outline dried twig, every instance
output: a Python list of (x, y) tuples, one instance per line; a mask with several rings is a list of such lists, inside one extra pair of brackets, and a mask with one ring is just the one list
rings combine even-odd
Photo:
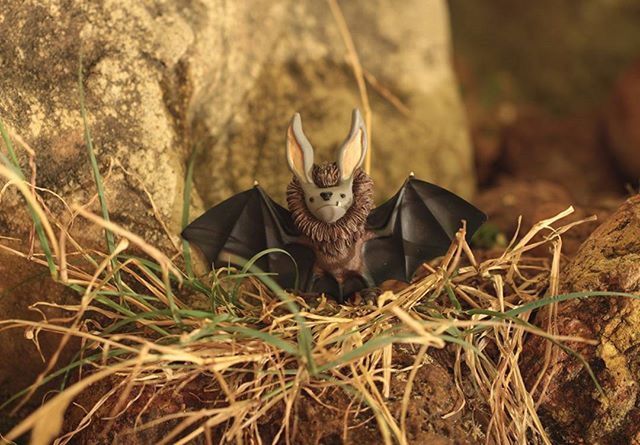
[(362, 104), (368, 139), (368, 149), (366, 155), (364, 167), (365, 172), (369, 174), (371, 171), (372, 145), (372, 114), (362, 67), (358, 54), (346, 21), (337, 0), (327, 0), (341, 36), (347, 50), (347, 55), (350, 61), (357, 84)]

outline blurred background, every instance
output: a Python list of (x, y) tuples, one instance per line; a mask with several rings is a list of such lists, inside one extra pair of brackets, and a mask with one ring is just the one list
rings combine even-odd
[[(83, 83), (99, 166), (105, 177), (112, 220), (168, 252), (179, 237), (187, 165), (194, 160), (191, 216), (252, 185), (255, 178), (281, 202), (290, 176), (283, 156), (285, 127), (294, 111), (301, 111), (305, 130), (322, 161), (332, 159), (333, 149), (347, 134), (352, 107), (363, 106), (347, 44), (352, 38), (363, 73), (372, 117), (372, 170), (378, 202), (394, 193), (410, 171), (467, 197), (488, 213), (495, 232), (510, 238), (522, 214), (523, 229), (574, 204), (576, 220), (594, 214), (604, 218), (640, 186), (640, 4), (638, 0), (490, 0), (364, 0), (334, 1), (254, 0), (250, 1), (194, 0), (131, 2), (127, 0), (76, 2), (65, 0), (0, 0), (0, 118), (35, 151), (34, 159), (22, 148), (19, 153), (22, 166), (35, 165), (38, 185), (53, 191), (70, 203), (87, 203), (96, 193), (85, 147), (78, 95), (78, 61), (82, 52)], [(25, 259), (0, 250), (0, 316), (8, 318), (40, 318), (27, 307), (36, 301), (76, 302), (77, 295), (47, 279), (46, 271)], [(18, 332), (2, 332), (0, 357), (21, 357), (20, 368), (7, 359), (0, 363), (0, 402), (31, 382), (43, 366), (35, 347)], [(18, 193), (10, 187), (1, 197), (0, 230), (3, 244), (26, 252), (33, 237), (31, 220)], [(104, 234), (93, 225), (78, 220), (69, 230), (83, 245), (101, 245)], [(596, 222), (579, 226), (566, 236), (563, 251), (570, 256), (595, 226)], [(65, 213), (65, 208), (54, 195), (42, 193), (42, 199), (53, 212)], [(39, 342), (46, 356), (54, 346), (44, 335)], [(89, 208), (98, 214), (97, 201)]]
[[(554, 215), (571, 204), (577, 207), (576, 218), (596, 213), (602, 219), (626, 197), (638, 191), (640, 180), (640, 2), (629, 0), (610, 0), (513, 2), (506, 0), (483, 2), (449, 0), (454, 52), (454, 63), (469, 122), (479, 191), (477, 202), (490, 214), (492, 222), (509, 236), (516, 228), (516, 215), (522, 215), (525, 228), (540, 219)], [(573, 253), (582, 239), (597, 223), (579, 227), (574, 240), (569, 239), (564, 251)]]

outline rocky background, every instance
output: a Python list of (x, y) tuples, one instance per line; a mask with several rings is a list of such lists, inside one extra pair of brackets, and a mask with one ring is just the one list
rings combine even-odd
[[(491, 193), (486, 205), (496, 204), (505, 216), (514, 213), (540, 219), (535, 210), (545, 201), (596, 208), (638, 190), (640, 174), (639, 156), (640, 138), (638, 122), (640, 111), (637, 101), (640, 82), (640, 5), (632, 0), (611, 2), (597, 1), (545, 0), (516, 5), (506, 0), (495, 0), (483, 4), (452, 0), (450, 4), (457, 70), (470, 122), (479, 184), (483, 192)], [(494, 198), (504, 195), (510, 189), (521, 198), (499, 205)], [(498, 218), (495, 222), (506, 230), (514, 218), (507, 217), (511, 222)]]
[[(292, 112), (301, 111), (306, 132), (321, 158), (327, 160), (348, 131), (350, 111), (360, 101), (343, 40), (327, 2), (308, 0), (193, 0), (133, 2), (123, 0), (75, 1), (0, 0), (0, 118), (35, 150), (38, 184), (57, 193), (72, 205), (89, 201), (95, 189), (84, 144), (77, 79), (80, 53), (89, 119), (113, 220), (167, 250), (172, 249), (159, 220), (175, 238), (180, 229), (184, 177), (189, 160), (195, 158), (192, 215), (257, 181), (281, 201), (289, 175), (283, 160), (283, 134)], [(520, 214), (524, 229), (574, 204), (577, 220), (596, 213), (600, 220), (577, 227), (564, 237), (564, 290), (640, 290), (636, 265), (640, 258), (638, 198), (627, 200), (640, 188), (640, 8), (636, 0), (542, 0), (537, 2), (441, 0), (353, 0), (340, 2), (366, 74), (373, 117), (373, 175), (379, 200), (396, 190), (409, 171), (470, 198), (489, 214), (492, 225), (507, 238), (514, 234)], [(558, 378), (540, 409), (557, 443), (629, 443), (639, 439), (640, 401), (637, 397), (640, 369), (637, 307), (634, 302), (593, 300), (568, 303), (561, 308), (566, 334), (588, 334), (603, 340), (599, 346), (584, 352), (610, 397), (605, 401), (594, 390), (584, 368), (570, 357), (561, 357), (554, 369)], [(40, 317), (27, 309), (34, 301), (74, 301), (75, 296), (48, 281), (43, 269), (0, 251), (0, 318)], [(0, 333), (0, 357), (22, 357), (20, 370), (10, 361), (0, 360), (0, 400), (33, 381), (43, 362), (20, 333)], [(31, 224), (18, 195), (10, 190), (0, 197), (0, 234), (27, 240)], [(101, 243), (103, 234), (80, 221), (70, 229), (85, 243)], [(42, 194), (53, 212), (64, 212), (62, 204), (52, 195)], [(22, 165), (28, 167), (26, 151), (20, 150)], [(532, 342), (530, 352), (534, 358), (540, 345)], [(41, 343), (45, 354), (50, 346), (44, 337)], [(2, 239), (13, 248), (24, 244)]]

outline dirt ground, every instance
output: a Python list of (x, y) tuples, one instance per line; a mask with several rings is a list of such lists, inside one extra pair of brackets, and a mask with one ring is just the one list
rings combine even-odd
[[(456, 413), (461, 406), (462, 399), (456, 390), (453, 375), (454, 356), (445, 349), (432, 352), (416, 374), (406, 422), (407, 435), (411, 444), (475, 444), (484, 439), (484, 431), (488, 418), (487, 408), (481, 401), (473, 398), (473, 388), (466, 388), (468, 407)], [(75, 442), (90, 445), (109, 443), (158, 443), (177, 425), (177, 421), (167, 422), (158, 427), (134, 433), (133, 427), (159, 417), (183, 411), (209, 408), (228, 403), (223, 394), (211, 389), (212, 376), (204, 375), (191, 382), (179, 391), (155, 391), (152, 385), (132, 392), (131, 404), (123, 414), (112, 420), (97, 420), (107, 416), (113, 405), (109, 403), (99, 411), (97, 417), (74, 438)], [(313, 398), (309, 393), (302, 393), (295, 406), (291, 443), (303, 445), (325, 445), (379, 443), (380, 434), (372, 413), (363, 402), (357, 403), (340, 388), (328, 386), (325, 390), (314, 390)], [(394, 350), (394, 368), (405, 370), (393, 374), (388, 409), (398, 416), (409, 370), (415, 359), (417, 348), (399, 345)], [(104, 382), (81, 396), (66, 418), (67, 429), (71, 430), (78, 424), (86, 412), (98, 399), (98, 395), (107, 393), (113, 382)], [(258, 426), (263, 443), (287, 443), (283, 439), (273, 442), (281, 426), (279, 420), (283, 414), (283, 406), (276, 406), (260, 420)], [(210, 433), (214, 444), (221, 437), (219, 428)], [(199, 438), (195, 443), (205, 443), (205, 438)]]

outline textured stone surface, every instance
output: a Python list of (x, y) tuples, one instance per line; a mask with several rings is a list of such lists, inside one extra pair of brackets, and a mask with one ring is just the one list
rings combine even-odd
[[(345, 137), (349, 127), (351, 110), (359, 101), (358, 90), (349, 65), (345, 61), (345, 48), (325, 2), (303, 2), (287, 9), (281, 37), (275, 42), (268, 58), (238, 102), (222, 120), (220, 110), (210, 104), (220, 88), (209, 88), (210, 101), (207, 95), (194, 106), (194, 113), (201, 113), (206, 124), (194, 138), (204, 142), (196, 174), (196, 185), (206, 203), (212, 203), (231, 193), (249, 187), (255, 178), (277, 198), (282, 199), (289, 174), (282, 158), (284, 133), (291, 115), (296, 110), (301, 112), (305, 130), (321, 160), (333, 158), (335, 148)], [(411, 116), (405, 117), (369, 85), (373, 114), (373, 178), (377, 185), (377, 197), (386, 197), (397, 189), (410, 171), (470, 197), (473, 187), (473, 177), (467, 132), (449, 62), (449, 40), (446, 9), (441, 1), (412, 1), (403, 8), (395, 8), (390, 0), (377, 0), (372, 2), (343, 2), (343, 9), (364, 67), (410, 108)]]
[[(573, 300), (559, 305), (557, 327), (560, 334), (596, 339), (597, 346), (574, 343), (569, 345), (588, 361), (603, 388), (604, 396), (598, 393), (583, 364), (573, 356), (562, 353), (551, 364), (546, 374), (549, 386), (540, 406), (540, 413), (553, 437), (560, 443), (596, 443), (603, 444), (636, 443), (640, 438), (640, 401), (638, 390), (640, 379), (640, 302), (634, 299), (619, 297), (593, 297), (582, 300)], [(640, 296), (640, 194), (630, 199), (604, 223), (594, 231), (562, 273), (562, 292), (598, 291), (613, 291), (634, 293)], [(546, 342), (534, 336), (528, 346), (528, 357), (531, 361), (523, 366), (531, 383), (537, 378)]]
[[(290, 176), (282, 159), (284, 130), (293, 111), (301, 110), (310, 137), (324, 160), (347, 134), (350, 111), (360, 100), (350, 67), (345, 61), (345, 48), (326, 2), (261, 1), (227, 2), (221, 0), (137, 3), (116, 0), (85, 3), (60, 0), (46, 3), (6, 1), (0, 14), (0, 62), (2, 66), (0, 116), (36, 150), (40, 185), (52, 189), (71, 201), (87, 199), (93, 189), (83, 144), (77, 85), (78, 54), (84, 53), (85, 84), (90, 121), (102, 170), (106, 170), (112, 158), (123, 164), (132, 177), (115, 168), (108, 190), (113, 217), (154, 239), (158, 228), (150, 219), (139, 178), (151, 194), (168, 226), (177, 232), (185, 166), (192, 148), (198, 152), (195, 204), (200, 208), (199, 195), (207, 206), (260, 180), (279, 199)], [(469, 197), (473, 188), (471, 157), (464, 119), (449, 62), (448, 15), (443, 1), (411, 2), (411, 7), (395, 8), (390, 0), (351, 2), (342, 5), (364, 67), (413, 111), (407, 119), (370, 87), (374, 121), (373, 135), (374, 173), (381, 197), (395, 191), (410, 170)], [(5, 205), (0, 213), (2, 228), (10, 225)], [(22, 221), (11, 229), (27, 225)]]

